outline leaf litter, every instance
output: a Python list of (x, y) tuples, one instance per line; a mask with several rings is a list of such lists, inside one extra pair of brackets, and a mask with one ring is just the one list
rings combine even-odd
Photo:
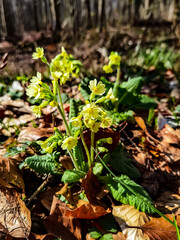
[[(114, 202), (108, 194), (108, 191), (99, 186), (98, 179), (90, 169), (82, 182), (82, 186), (72, 191), (66, 185), (57, 187), (58, 182), (55, 176), (48, 184), (49, 189), (42, 193), (38, 193), (30, 207), (35, 206), (39, 200), (46, 209), (42, 218), (45, 227), (45, 231), (42, 235), (31, 231), (32, 218), (28, 209), (22, 199), (24, 197), (25, 187), (28, 183), (23, 180), (23, 172), (19, 170), (15, 159), (0, 157), (0, 168), (1, 172), (0, 181), (0, 206), (1, 210), (0, 227), (0, 232), (7, 234), (7, 240), (16, 238), (35, 239), (52, 239), (59, 237), (64, 240), (71, 239), (92, 239), (87, 232), (89, 228), (93, 226), (99, 218), (111, 213), (116, 219), (119, 225), (116, 230), (118, 232), (112, 234), (113, 239), (151, 239), (176, 239), (176, 234), (175, 229), (166, 221), (162, 218), (153, 218), (147, 214), (141, 212), (131, 206), (127, 205), (116, 206), (117, 202)], [(112, 137), (114, 141), (113, 149), (109, 148), (110, 152), (118, 146), (119, 138), (124, 148), (122, 156), (124, 156), (124, 149), (130, 154), (131, 160), (141, 174), (141, 184), (150, 194), (158, 208), (179, 214), (179, 202), (178, 189), (174, 187), (174, 192), (169, 192), (179, 175), (179, 156), (180, 134), (179, 129), (174, 129), (166, 123), (160, 130), (154, 131), (147, 126), (144, 116), (139, 115), (134, 117), (136, 123), (128, 122), (122, 132), (115, 134), (110, 131), (102, 131), (96, 135), (96, 142), (103, 136), (106, 137)], [(31, 113), (30, 109), (24, 101), (18, 101), (9, 99), (1, 101), (0, 116), (6, 126), (6, 130), (3, 126), (0, 131), (1, 137), (7, 136), (16, 139), (14, 125), (19, 125), (20, 132), (17, 137), (18, 142), (39, 140), (47, 138), (52, 135), (54, 125), (61, 123), (61, 119), (56, 112), (55, 108), (49, 108), (43, 109), (43, 117), (39, 120)], [(59, 159), (64, 168), (70, 169), (66, 155), (65, 157)], [(77, 199), (77, 192), (84, 191), (88, 200)], [(96, 224), (98, 230), (106, 235), (111, 234), (100, 225)], [(89, 140), (89, 133), (85, 131), (84, 136), (87, 145), (90, 145)], [(62, 194), (69, 202), (65, 203), (58, 199)], [(74, 86), (72, 95), (77, 95), (77, 87)], [(65, 104), (65, 110), (69, 112), (69, 104)], [(61, 125), (59, 127), (60, 131), (65, 131), (65, 127)], [(179, 225), (179, 217), (176, 217), (177, 223)], [(172, 215), (167, 216), (173, 221)], [(12, 143), (2, 146), (5, 148)], [(32, 170), (27, 173), (31, 176)], [(66, 92), (71, 91), (67, 87)]]

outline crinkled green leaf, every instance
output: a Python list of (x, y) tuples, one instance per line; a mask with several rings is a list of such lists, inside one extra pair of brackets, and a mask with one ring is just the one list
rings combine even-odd
[(93, 168), (93, 174), (97, 176), (98, 176), (102, 173), (103, 167), (104, 166), (100, 163), (96, 162)]
[[(70, 109), (69, 116), (69, 120), (74, 117), (77, 117), (78, 111), (77, 104), (76, 106), (76, 102), (72, 97), (70, 100)], [(70, 121), (69, 125), (72, 132), (73, 132), (77, 131), (77, 127), (74, 127)]]
[(134, 117), (133, 119), (133, 112), (134, 111), (130, 110), (125, 112), (122, 112), (118, 113), (120, 112), (109, 111), (107, 112), (108, 116), (112, 118), (114, 123), (118, 123), (122, 121), (133, 121)]
[(121, 144), (120, 143), (112, 153), (111, 152), (110, 159), (110, 163), (113, 168), (118, 171), (124, 174), (126, 174), (131, 177), (136, 178), (140, 177), (141, 175), (137, 168), (133, 165), (132, 161), (133, 160), (129, 158), (127, 153), (123, 148)]
[(88, 234), (90, 234), (91, 238), (96, 239), (97, 239), (103, 235), (99, 232), (97, 231), (92, 231)]
[(138, 184), (131, 180), (128, 176), (124, 175), (122, 175), (119, 177), (113, 177), (109, 175), (106, 178), (106, 184), (107, 188), (112, 195), (116, 200), (128, 205), (134, 206), (136, 208), (141, 211), (151, 213), (155, 211), (150, 207), (153, 206), (152, 201), (150, 197), (146, 191)]
[(16, 155), (20, 153), (25, 152), (28, 147), (28, 146), (24, 144), (21, 146), (14, 146), (8, 149), (8, 150), (4, 155), (4, 157), (8, 157)]
[(109, 233), (104, 235), (99, 239), (102, 240), (113, 240), (113, 237), (111, 233)]
[(85, 171), (89, 169), (86, 169), (86, 165), (87, 165), (85, 161), (84, 160), (84, 154), (82, 146), (80, 142), (78, 142), (76, 146), (75, 148), (74, 146), (73, 153), (74, 157), (77, 161), (79, 167), (80, 165), (81, 169), (81, 170)]
[(137, 77), (128, 79), (128, 81), (127, 82), (123, 82), (120, 84), (120, 88), (127, 89), (125, 90), (134, 94), (139, 94), (141, 90), (141, 88), (144, 78), (140, 76)]
[(66, 170), (63, 175), (62, 177), (62, 181), (65, 183), (74, 183), (79, 181), (80, 179), (85, 177), (85, 173), (81, 171), (74, 169), (70, 170)]
[(89, 81), (94, 79), (84, 78), (81, 82), (80, 86), (80, 90), (82, 97), (86, 100), (88, 100), (91, 93), (90, 89), (89, 88)]
[(49, 174), (47, 173), (55, 174), (59, 174), (63, 173), (59, 170), (61, 166), (61, 164), (55, 161), (54, 156), (48, 153), (49, 154), (43, 155), (36, 155), (29, 157), (26, 158), (24, 162), (23, 162), (18, 166), (21, 168), (27, 165), (30, 168), (34, 170), (39, 173), (44, 174), (44, 173)]

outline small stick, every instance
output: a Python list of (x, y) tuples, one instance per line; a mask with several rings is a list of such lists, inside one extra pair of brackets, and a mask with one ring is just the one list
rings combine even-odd
[(50, 178), (50, 175), (48, 175), (48, 176), (45, 180), (38, 188), (31, 196), (28, 200), (27, 206), (28, 205), (29, 205), (34, 198), (38, 195), (47, 184)]

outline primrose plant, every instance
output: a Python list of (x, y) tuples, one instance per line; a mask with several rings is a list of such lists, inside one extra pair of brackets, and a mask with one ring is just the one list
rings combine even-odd
[[(69, 120), (67, 120), (63, 106), (61, 91), (61, 86), (73, 77), (78, 75), (82, 66), (81, 62), (74, 59), (72, 55), (67, 54), (63, 47), (62, 52), (58, 55), (49, 63), (44, 55), (44, 48), (36, 48), (36, 52), (32, 54), (34, 59), (40, 59), (48, 66), (52, 83), (52, 87), (48, 86), (43, 80), (40, 72), (30, 80), (30, 84), (27, 89), (27, 95), (31, 98), (40, 99), (42, 103), (31, 107), (33, 112), (40, 118), (42, 109), (48, 105), (57, 108), (64, 122), (66, 129), (66, 133), (62, 134), (57, 127), (54, 127), (54, 134), (44, 141), (39, 143), (48, 156), (33, 156), (25, 159), (25, 163), (31, 167), (33, 161), (39, 161), (37, 165), (39, 166), (39, 162), (46, 162), (46, 166), (49, 166), (50, 173), (59, 173), (57, 165), (52, 157), (58, 147), (60, 147), (60, 152), (69, 154), (75, 169), (69, 169), (64, 172), (62, 177), (62, 181), (69, 184), (77, 182), (86, 175), (87, 171), (93, 169), (95, 174), (113, 197), (122, 203), (131, 205), (140, 210), (151, 213), (155, 212), (175, 226), (174, 223), (155, 208), (149, 195), (143, 188), (128, 177), (128, 172), (133, 171), (133, 164), (128, 168), (131, 160), (125, 157), (118, 159), (122, 154), (118, 146), (110, 155), (107, 148), (107, 144), (113, 144), (113, 140), (111, 137), (101, 138), (95, 141), (95, 135), (105, 129), (109, 127), (112, 123), (111, 117), (107, 115), (106, 110), (102, 107), (104, 102), (111, 101), (115, 107), (118, 100), (115, 94), (115, 87), (107, 89), (104, 83), (96, 79), (89, 81), (89, 86), (90, 94), (88, 100), (78, 108), (74, 99), (70, 99), (70, 107)], [(120, 79), (120, 64), (121, 58), (117, 52), (112, 52), (109, 58), (109, 63), (102, 68), (109, 74), (115, 70), (117, 71), (117, 79), (114, 86), (118, 86)], [(111, 167), (115, 166), (116, 171), (124, 173), (117, 177), (111, 170)], [(89, 134), (90, 145), (85, 137), (85, 132)], [(50, 165), (55, 167), (50, 169)], [(124, 164), (123, 161), (129, 161)], [(101, 175), (105, 172), (105, 176)]]
[[(27, 94), (30, 98), (41, 99), (43, 100), (41, 104), (37, 106), (37, 105), (31, 107), (32, 111), (39, 117), (41, 116), (42, 109), (48, 105), (57, 108), (66, 126), (66, 134), (62, 135), (58, 130), (58, 128), (54, 128), (55, 134), (45, 141), (40, 143), (45, 152), (52, 153), (55, 148), (60, 145), (62, 149), (67, 151), (74, 165), (75, 169), (82, 170), (90, 168), (94, 163), (94, 153), (97, 146), (95, 146), (95, 134), (101, 129), (108, 128), (111, 124), (111, 118), (107, 116), (106, 112), (98, 105), (108, 99), (115, 103), (118, 99), (114, 97), (112, 88), (105, 94), (106, 90), (105, 85), (101, 82), (99, 82), (95, 79), (90, 81), (89, 86), (91, 93), (89, 101), (86, 101), (86, 105), (82, 107), (82, 110), (69, 120), (69, 124), (66, 118), (63, 106), (61, 94), (61, 85), (65, 84), (70, 78), (70, 77), (77, 76), (80, 70), (81, 62), (76, 60), (70, 55), (67, 54), (64, 48), (62, 48), (62, 53), (57, 56), (49, 63), (45, 57), (43, 48), (37, 48), (35, 53), (33, 53), (33, 58), (36, 59), (40, 58), (49, 68), (52, 80), (52, 90), (42, 79), (42, 75), (38, 72), (36, 76), (32, 77), (31, 82), (27, 89)], [(74, 149), (77, 151), (78, 146), (78, 136), (80, 138), (87, 156), (87, 164), (84, 162), (80, 162), (75, 158)], [(90, 148), (89, 150), (83, 135), (83, 131), (87, 129), (90, 133), (91, 141)], [(112, 144), (112, 138), (103, 139), (104, 143)], [(77, 131), (72, 131), (71, 124)], [(100, 141), (102, 145), (102, 141)]]

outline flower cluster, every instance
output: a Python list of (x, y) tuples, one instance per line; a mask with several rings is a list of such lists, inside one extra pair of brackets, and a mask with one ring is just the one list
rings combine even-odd
[(77, 76), (79, 72), (82, 65), (80, 61), (75, 60), (72, 56), (73, 55), (68, 55), (64, 48), (62, 48), (62, 52), (53, 59), (52, 60), (50, 64), (50, 68), (51, 74), (54, 80), (57, 81), (59, 80), (60, 85), (65, 84), (67, 80), (68, 81), (71, 76)]
[(42, 78), (41, 73), (37, 72), (37, 75), (32, 77), (33, 78), (29, 81), (31, 82), (29, 86), (27, 88), (26, 93), (28, 97), (36, 99), (45, 99), (48, 101), (43, 101), (39, 106), (35, 106), (37, 105), (31, 107), (32, 111), (36, 114), (37, 117), (40, 117), (41, 116), (41, 112), (42, 108), (46, 107), (50, 101), (51, 102), (54, 98), (54, 96), (51, 91), (49, 87), (46, 83), (42, 82)]
[(93, 132), (96, 133), (99, 131), (99, 128), (107, 128), (111, 123), (111, 118), (107, 116), (106, 112), (97, 104), (109, 99), (112, 101), (117, 101), (113, 94), (112, 89), (109, 90), (106, 96), (101, 97), (100, 99), (96, 101), (92, 101), (96, 94), (100, 96), (104, 94), (106, 90), (104, 85), (101, 81), (97, 83), (97, 79), (95, 79), (90, 81), (89, 85), (90, 91), (91, 89), (90, 101), (84, 106), (82, 110), (77, 117), (73, 117), (71, 120), (72, 124), (76, 127), (82, 128), (84, 122), (84, 125)]
[(108, 65), (104, 65), (103, 68), (103, 70), (107, 73), (111, 73), (113, 72), (113, 68), (117, 69), (118, 68), (120, 67), (121, 60), (121, 56), (116, 52), (111, 52), (110, 56), (109, 57), (109, 61)]

